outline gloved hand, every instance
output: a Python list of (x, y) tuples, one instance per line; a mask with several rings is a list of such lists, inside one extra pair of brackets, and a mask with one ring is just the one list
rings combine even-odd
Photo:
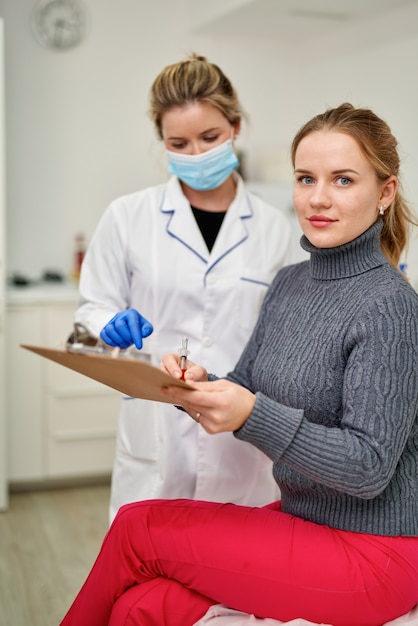
[(153, 332), (153, 327), (151, 323), (139, 314), (137, 310), (130, 308), (116, 314), (101, 331), (100, 336), (103, 341), (108, 345), (125, 349), (135, 343), (136, 349), (141, 349), (143, 344), (142, 340)]

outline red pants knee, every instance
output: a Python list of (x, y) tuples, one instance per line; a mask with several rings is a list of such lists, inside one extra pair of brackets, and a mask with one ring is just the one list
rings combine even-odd
[(191, 626), (205, 614), (213, 602), (194, 591), (186, 588), (176, 581), (160, 577), (139, 585), (135, 585), (122, 594), (113, 607), (108, 626)]

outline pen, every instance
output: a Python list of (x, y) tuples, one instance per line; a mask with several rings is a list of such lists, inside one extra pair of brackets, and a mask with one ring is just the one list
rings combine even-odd
[(186, 369), (187, 356), (191, 353), (190, 352), (187, 348), (188, 346), (188, 339), (189, 338), (185, 337), (182, 340), (182, 344), (180, 348), (179, 347), (178, 352), (180, 355), (180, 362), (181, 376), (181, 380), (184, 380), (184, 377)]

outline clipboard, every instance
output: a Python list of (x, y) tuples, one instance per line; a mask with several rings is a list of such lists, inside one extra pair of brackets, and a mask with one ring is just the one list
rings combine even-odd
[(132, 397), (161, 402), (172, 403), (161, 394), (161, 386), (175, 386), (193, 390), (191, 386), (186, 383), (167, 374), (161, 370), (140, 359), (126, 357), (114, 356), (111, 351), (107, 354), (90, 352), (72, 352), (65, 349), (54, 349), (24, 344), (21, 347), (73, 370), (108, 386), (128, 396)]

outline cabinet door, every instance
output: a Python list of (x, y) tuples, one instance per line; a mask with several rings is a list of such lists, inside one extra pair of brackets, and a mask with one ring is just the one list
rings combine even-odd
[[(117, 419), (120, 401), (120, 394), (102, 384), (46, 359), (43, 363), (45, 370), (45, 384), (46, 412), (45, 419), (46, 439), (47, 473), (48, 478), (71, 477), (81, 477), (111, 473), (115, 451)], [(45, 310), (45, 345), (57, 347), (69, 334), (73, 326), (74, 308), (53, 306)]]
[(7, 393), (8, 439), (8, 475), (10, 481), (18, 481), (39, 480), (43, 478), (46, 470), (43, 440), (43, 414), (44, 410), (42, 362), (38, 356), (21, 348), (20, 344), (24, 343), (38, 345), (42, 345), (42, 309), (35, 306), (15, 307), (10, 307), (7, 316), (7, 338), (6, 345), (8, 366), (6, 375)]
[(75, 303), (44, 303), (9, 305), (7, 316), (7, 358), (8, 366), (6, 375), (8, 428), (8, 478), (13, 483), (39, 482), (61, 478), (84, 478), (110, 474), (114, 460), (117, 423), (120, 400), (120, 393), (73, 371), (21, 348), (19, 344), (28, 344), (53, 347), (62, 347), (73, 326)]

